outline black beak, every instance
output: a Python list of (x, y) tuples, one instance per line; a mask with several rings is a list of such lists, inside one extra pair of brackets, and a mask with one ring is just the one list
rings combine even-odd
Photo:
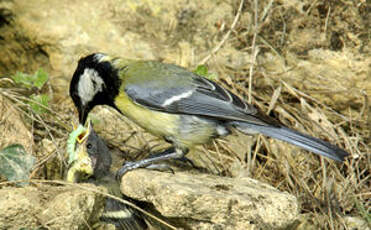
[(81, 105), (78, 110), (79, 114), (79, 123), (84, 126), (85, 123), (87, 118), (88, 112), (87, 113), (88, 109), (87, 106), (85, 106)]

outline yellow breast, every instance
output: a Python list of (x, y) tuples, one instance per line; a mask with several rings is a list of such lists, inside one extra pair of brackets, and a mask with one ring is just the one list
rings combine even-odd
[(157, 136), (165, 137), (166, 136), (173, 136), (177, 131), (176, 123), (178, 123), (179, 115), (171, 114), (150, 110), (142, 106), (133, 103), (131, 99), (124, 93), (120, 93), (116, 98), (114, 103), (123, 114), (143, 128), (153, 134)]

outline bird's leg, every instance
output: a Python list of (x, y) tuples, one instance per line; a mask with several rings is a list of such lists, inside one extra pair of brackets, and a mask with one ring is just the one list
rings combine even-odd
[(116, 175), (116, 180), (121, 180), (121, 177), (126, 173), (137, 168), (144, 168), (148, 167), (151, 168), (155, 168), (157, 163), (161, 161), (172, 159), (182, 159), (184, 156), (188, 151), (189, 150), (184, 150), (177, 148), (173, 148), (173, 147), (168, 149), (163, 152), (142, 160), (133, 162), (125, 162), (123, 166), (118, 171)]
[(174, 170), (167, 164), (165, 163), (159, 163), (155, 164), (151, 164), (145, 167), (147, 169), (152, 169), (163, 172), (166, 171), (168, 171), (172, 173), (173, 174), (175, 174)]
[[(176, 158), (173, 160), (179, 161), (183, 163), (189, 163), (192, 168), (197, 168), (193, 161), (186, 157), (185, 154), (188, 153), (188, 150), (186, 150), (182, 157)], [(175, 150), (176, 149), (172, 147), (162, 152), (157, 153), (153, 154), (150, 155), (149, 158), (158, 157), (169, 154), (170, 152), (174, 152)], [(163, 168), (165, 167), (159, 167), (159, 169)], [(147, 166), (146, 168), (148, 168)], [(154, 166), (153, 168), (155, 168)]]
[(185, 163), (189, 163), (192, 168), (196, 169), (200, 168), (196, 166), (193, 161), (185, 156), (182, 157), (174, 160), (182, 161), (180, 162)]

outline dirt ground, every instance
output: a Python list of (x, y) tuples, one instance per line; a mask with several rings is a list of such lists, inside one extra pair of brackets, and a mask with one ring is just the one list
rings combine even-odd
[[(218, 75), (215, 80), (288, 126), (334, 143), (350, 152), (351, 156), (342, 164), (326, 160), (297, 148), (262, 136), (248, 137), (238, 133), (199, 148), (199, 152), (206, 153), (191, 157), (210, 173), (230, 177), (247, 176), (269, 184), (280, 190), (294, 195), (300, 201), (301, 229), (351, 229), (348, 217), (356, 217), (371, 225), (370, 208), (371, 192), (371, 86), (370, 3), (365, 0), (298, 1), (294, 0), (259, 1), (256, 8), (253, 1), (245, 1), (239, 12), (239, 1), (218, 2), (225, 5), (212, 14), (225, 16), (223, 20), (216, 20), (214, 16), (202, 17), (207, 3), (200, 7), (193, 3), (177, 12), (174, 23), (169, 15), (157, 16), (155, 6), (142, 7), (135, 10), (136, 17), (124, 17), (124, 8), (113, 8), (109, 16), (121, 31), (128, 31), (141, 37), (133, 51), (147, 46), (141, 44), (151, 44), (155, 52), (153, 56), (147, 53), (142, 56), (182, 65), (192, 70), (199, 64), (207, 64), (209, 71)], [(17, 91), (9, 81), (0, 81), (0, 96), (11, 102), (13, 107), (20, 113), (27, 132), (32, 133), (33, 141), (32, 154), (37, 157), (37, 163), (32, 172), (31, 179), (61, 179), (66, 168), (64, 159), (66, 140), (71, 129), (70, 120), (76, 120), (76, 112), (66, 92), (70, 77), (62, 71), (73, 72), (75, 62), (70, 62), (71, 69), (57, 71), (55, 66), (63, 66), (62, 57), (53, 58), (51, 53), (60, 48), (37, 46), (32, 40), (20, 39), (22, 31), (13, 24), (12, 18), (16, 17), (0, 7), (0, 49), (7, 54), (0, 58), (0, 75), (6, 77), (18, 71), (33, 72), (41, 66), (52, 73), (49, 81), (42, 91), (49, 94), (52, 99), (49, 105), (52, 111), (41, 115), (33, 114), (27, 106), (12, 98), (11, 93), (28, 97), (27, 93)], [(125, 130), (119, 130), (99, 115), (98, 107), (93, 115), (99, 120), (96, 128), (113, 150), (125, 152), (130, 160), (142, 158), (149, 152), (163, 148), (167, 144), (128, 122)], [(0, 133), (0, 148), (8, 144), (4, 138), (15, 133)], [(13, 123), (1, 113), (0, 121)], [(163, 28), (164, 22), (168, 23), (168, 28)]]

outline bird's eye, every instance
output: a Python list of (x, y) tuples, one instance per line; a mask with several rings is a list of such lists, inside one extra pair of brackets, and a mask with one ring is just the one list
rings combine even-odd
[(88, 143), (87, 145), (87, 149), (91, 149), (92, 148), (92, 144)]

